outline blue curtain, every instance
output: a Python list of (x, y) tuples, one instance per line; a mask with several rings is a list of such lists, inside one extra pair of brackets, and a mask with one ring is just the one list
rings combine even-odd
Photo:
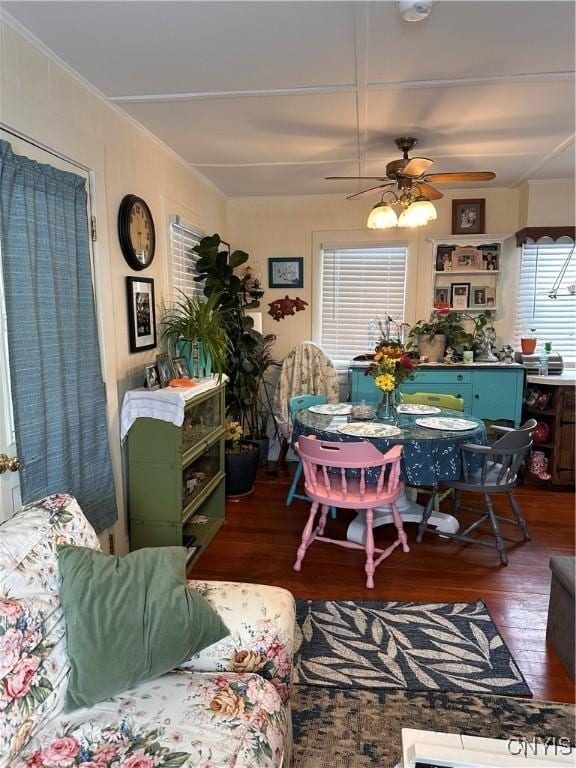
[(83, 178), (14, 154), (9, 143), (0, 140), (0, 242), (6, 308), (12, 394), (18, 453), (22, 463), (20, 472), (22, 500), (26, 503), (56, 492), (72, 493), (97, 531), (105, 529), (117, 519), (116, 504), (108, 439), (104, 383), (101, 370), (88, 240), (87, 195)]

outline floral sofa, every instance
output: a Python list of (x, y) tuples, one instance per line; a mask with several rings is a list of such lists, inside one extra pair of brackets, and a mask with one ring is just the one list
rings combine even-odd
[(62, 711), (69, 667), (66, 651), (64, 621), (59, 599), (59, 581), (56, 548), (61, 543), (99, 548), (98, 538), (73, 497), (56, 494), (23, 508), (0, 528), (0, 768), (180, 768), (288, 768), (291, 756), (291, 725), (289, 700), (295, 615), (292, 594), (275, 587), (221, 582), (188, 582), (191, 588), (199, 590), (223, 618), (231, 634), (186, 662), (180, 669), (137, 686), (90, 709), (81, 709), (67, 715)]

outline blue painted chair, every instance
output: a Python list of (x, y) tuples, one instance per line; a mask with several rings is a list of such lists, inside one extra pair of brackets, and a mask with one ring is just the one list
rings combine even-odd
[[(289, 406), (289, 412), (292, 424), (294, 425), (297, 412), (315, 405), (326, 404), (328, 399), (323, 395), (303, 395), (290, 398), (288, 402)], [(294, 498), (310, 501), (310, 498), (305, 494), (299, 494), (296, 492), (302, 473), (303, 468), (301, 459), (299, 459), (291, 485), (286, 498), (286, 506), (290, 506)], [(332, 506), (331, 511), (332, 518), (336, 520), (337, 510)]]

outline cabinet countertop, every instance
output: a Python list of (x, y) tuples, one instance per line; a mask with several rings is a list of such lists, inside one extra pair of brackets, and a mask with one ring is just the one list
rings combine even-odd
[(547, 375), (543, 376), (539, 375), (529, 375), (527, 378), (527, 384), (544, 384), (554, 386), (574, 386), (576, 383), (576, 369), (564, 370), (563, 373), (559, 375)]
[[(510, 369), (516, 370), (525, 367), (518, 363), (482, 362), (476, 362), (471, 364), (457, 363), (452, 364), (434, 363), (424, 363), (417, 365), (417, 369), (426, 370), (456, 370), (460, 369), (475, 370), (482, 370), (489, 369), (493, 370)], [(349, 368), (364, 368), (370, 365), (372, 361), (353, 361), (349, 364)], [(552, 378), (559, 378), (557, 377), (549, 377)]]

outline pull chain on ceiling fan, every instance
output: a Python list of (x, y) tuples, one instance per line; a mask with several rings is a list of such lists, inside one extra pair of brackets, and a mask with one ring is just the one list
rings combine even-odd
[[(422, 226), (437, 218), (437, 212), (431, 201), (441, 199), (444, 195), (431, 184), (455, 183), (489, 181), (495, 178), (495, 173), (489, 171), (467, 172), (426, 173), (435, 161), (424, 157), (409, 157), (409, 153), (419, 141), (413, 137), (400, 137), (394, 141), (404, 157), (387, 163), (385, 177), (365, 176), (328, 176), (325, 180), (371, 180), (379, 183), (353, 194), (348, 195), (346, 200), (370, 194), (381, 193), (381, 199), (370, 212), (367, 223), (368, 228), (384, 229), (396, 226), (405, 227), (415, 227)], [(402, 209), (399, 217), (392, 206), (398, 204)], [(392, 196), (388, 202), (383, 199), (387, 195)]]

